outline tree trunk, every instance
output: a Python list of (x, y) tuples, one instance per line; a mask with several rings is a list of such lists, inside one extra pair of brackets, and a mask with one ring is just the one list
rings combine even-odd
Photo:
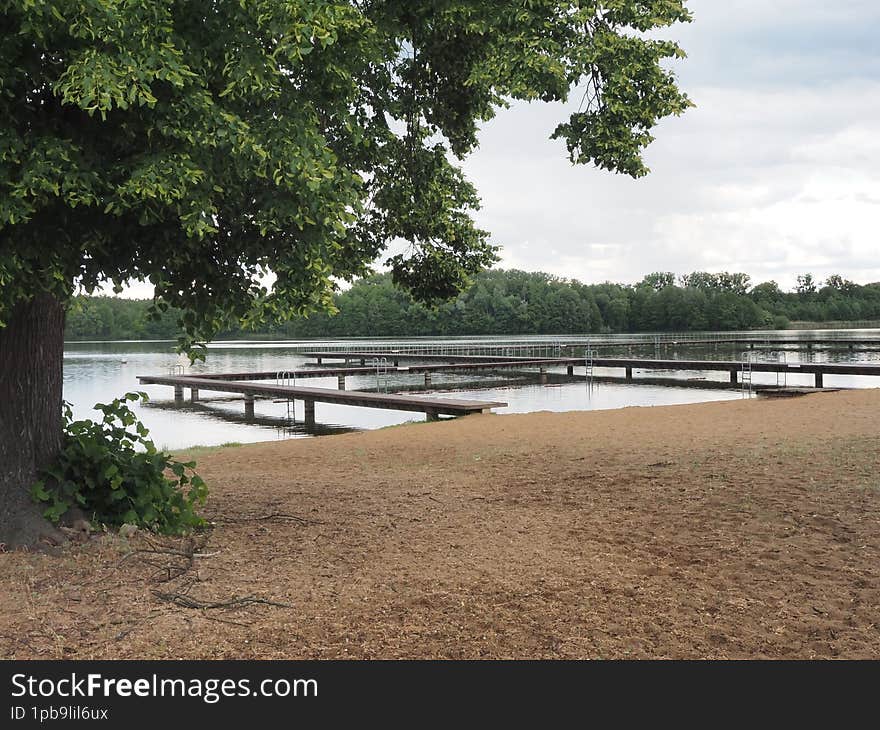
[(62, 445), (61, 405), (62, 401), (64, 306), (48, 294), (39, 294), (30, 301), (16, 305), (6, 327), (0, 329), (0, 541), (7, 549), (24, 546), (35, 546), (42, 542), (56, 543), (60, 535), (42, 515), (42, 510), (30, 497), (29, 488), (37, 479), (38, 471), (54, 460)]

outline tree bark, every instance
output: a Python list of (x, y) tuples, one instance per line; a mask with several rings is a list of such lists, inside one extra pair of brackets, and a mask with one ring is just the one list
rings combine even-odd
[(34, 547), (45, 541), (51, 544), (59, 542), (60, 535), (42, 515), (42, 509), (30, 498), (29, 489), (38, 477), (39, 470), (49, 465), (59, 453), (62, 443), (61, 409), (62, 405), (64, 306), (49, 294), (39, 294), (29, 301), (17, 305), (5, 327), (0, 329), (0, 542), (8, 549), (25, 546)]

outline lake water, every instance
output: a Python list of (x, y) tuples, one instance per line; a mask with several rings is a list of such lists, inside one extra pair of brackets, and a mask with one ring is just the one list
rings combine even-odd
[[(95, 417), (92, 406), (134, 390), (147, 391), (151, 402), (135, 407), (158, 446), (176, 449), (198, 445), (216, 445), (229, 442), (252, 442), (311, 436), (382, 427), (426, 418), (421, 414), (316, 403), (316, 426), (305, 427), (301, 402), (295, 403), (293, 412), (285, 401), (256, 400), (254, 420), (246, 421), (241, 397), (203, 392), (199, 403), (176, 406), (172, 387), (139, 385), (137, 375), (166, 375), (175, 365), (184, 365), (188, 374), (231, 372), (294, 370), (314, 364), (300, 353), (305, 343), (319, 350), (325, 343), (235, 341), (211, 343), (205, 362), (190, 366), (187, 359), (175, 353), (173, 342), (127, 342), (67, 343), (64, 358), (64, 396), (78, 418)], [(526, 375), (490, 374), (473, 375), (433, 373), (431, 390), (424, 390), (423, 375), (390, 374), (347, 377), (346, 388), (419, 393), (509, 403), (497, 413), (587, 410), (691, 403), (744, 398), (742, 390), (726, 388), (728, 373), (635, 371), (636, 377), (668, 377), (670, 385), (656, 385), (600, 382), (601, 376), (622, 375), (620, 370), (595, 369), (592, 383), (584, 381), (584, 368), (577, 368), (578, 381), (565, 378), (565, 367), (551, 368), (549, 384), (539, 384), (537, 371)], [(656, 349), (648, 346), (632, 348), (632, 356), (645, 358), (740, 360), (743, 345), (684, 345)], [(794, 343), (784, 347), (788, 361), (880, 362), (880, 352), (866, 349), (815, 348), (809, 351)], [(880, 387), (876, 378), (852, 376), (825, 376), (825, 387)], [(310, 379), (299, 384), (314, 387), (337, 388), (336, 377)], [(788, 374), (786, 385), (812, 385), (812, 375)], [(754, 373), (754, 383), (777, 384), (776, 374)], [(629, 356), (630, 348), (602, 348), (602, 356)], [(383, 342), (373, 340), (352, 342), (354, 347)], [(699, 387), (688, 387), (682, 380), (693, 379)], [(829, 331), (818, 331), (814, 336), (827, 337)], [(480, 338), (480, 342), (492, 344), (493, 338)], [(394, 340), (422, 344), (425, 340)]]

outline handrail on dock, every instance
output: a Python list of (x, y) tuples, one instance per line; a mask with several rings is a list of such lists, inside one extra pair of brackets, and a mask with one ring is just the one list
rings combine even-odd
[(863, 330), (856, 336), (852, 330), (843, 332), (827, 331), (821, 334), (811, 333), (808, 337), (801, 332), (776, 330), (705, 332), (657, 332), (622, 335), (609, 335), (597, 334), (512, 337), (501, 339), (465, 338), (453, 340), (397, 341), (360, 342), (356, 341), (323, 343), (317, 342), (292, 344), (291, 349), (301, 353), (319, 349), (324, 353), (356, 351), (372, 356), (378, 353), (395, 353), (399, 355), (457, 356), (470, 355), (505, 357), (556, 357), (598, 347), (671, 347), (691, 345), (704, 345), (793, 346), (798, 345), (809, 348), (820, 345), (857, 347), (880, 346), (880, 329)]

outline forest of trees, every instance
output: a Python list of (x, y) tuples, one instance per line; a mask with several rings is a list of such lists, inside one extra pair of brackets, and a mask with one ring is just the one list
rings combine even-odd
[[(318, 314), (252, 332), (240, 330), (220, 334), (229, 337), (263, 335), (298, 338), (365, 336), (494, 335), (713, 330), (732, 330), (758, 328), (786, 328), (791, 321), (827, 322), (880, 319), (880, 283), (859, 285), (835, 275), (820, 283), (810, 273), (799, 276), (795, 291), (785, 292), (773, 281), (751, 286), (748, 274), (696, 272), (679, 277), (667, 271), (650, 274), (635, 286), (609, 283), (587, 285), (542, 273), (495, 269), (478, 274), (472, 286), (457, 298), (435, 308), (426, 307), (392, 285), (390, 275), (382, 274), (363, 279), (335, 296), (336, 315)], [(149, 315), (151, 301), (100, 297), (77, 297), (67, 314), (67, 339), (173, 339), (178, 335), (177, 314), (170, 309), (154, 320)]]

